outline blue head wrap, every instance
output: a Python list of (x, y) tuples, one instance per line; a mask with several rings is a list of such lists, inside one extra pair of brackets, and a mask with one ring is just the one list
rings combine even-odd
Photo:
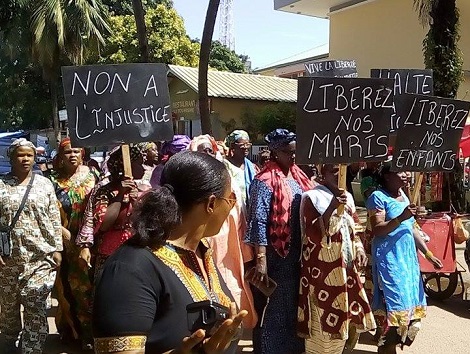
[(272, 150), (276, 150), (283, 147), (288, 145), (292, 142), (296, 140), (296, 134), (287, 130), (288, 129), (276, 129), (268, 134), (267, 136), (266, 134), (265, 140), (268, 144), (269, 149)]

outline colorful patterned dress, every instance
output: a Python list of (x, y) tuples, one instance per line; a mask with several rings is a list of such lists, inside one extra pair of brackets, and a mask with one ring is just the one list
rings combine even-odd
[(327, 187), (320, 185), (303, 194), (301, 212), (301, 220), (303, 232), (303, 241), (298, 320), (299, 335), (306, 338), (306, 354), (339, 354), (343, 352), (346, 341), (353, 347), (360, 332), (365, 332), (375, 328), (375, 322), (357, 270), (353, 262), (358, 251), (363, 251), (363, 247), (359, 237), (354, 234), (355, 224), (358, 220), (352, 195), (347, 191), (347, 202), (344, 215), (339, 216), (335, 211), (326, 226), (323, 222), (322, 216), (330, 205), (333, 195)]
[[(11, 233), (11, 256), (3, 259), (6, 265), (0, 267), (0, 331), (4, 337), (5, 342), (1, 344), (0, 352), (16, 352), (15, 343), (22, 330), (22, 339), (19, 351), (26, 354), (42, 353), (48, 332), (46, 300), (52, 289), (56, 275), (53, 262), (52, 253), (62, 251), (62, 236), (59, 212), (53, 186), (49, 180), (41, 176), (36, 175), (25, 205), (14, 228)], [(0, 225), (5, 226), (10, 225), (20, 205), (27, 187), (26, 185), (18, 185), (18, 181), (13, 175), (0, 176)], [(23, 326), (21, 320), (20, 305), (23, 304)]]
[[(372, 245), (372, 267), (374, 288), (372, 308), (378, 314), (387, 315), (379, 346), (393, 344), (410, 345), (414, 339), (420, 327), (420, 320), (426, 316), (426, 303), (423, 285), (421, 279), (416, 246), (413, 236), (414, 218), (409, 218), (401, 223), (397, 228), (387, 235), (378, 235), (373, 238)], [(366, 205), (370, 215), (383, 215), (386, 221), (393, 219), (399, 216), (409, 204), (409, 200), (401, 190), (401, 201), (391, 197), (385, 190), (376, 190), (368, 199)]]
[(61, 334), (77, 338), (77, 334), (83, 340), (87, 341), (92, 339), (91, 324), (92, 290), (92, 280), (88, 270), (79, 264), (79, 257), (80, 249), (75, 245), (74, 241), (77, 236), (89, 195), (97, 182), (99, 174), (97, 170), (84, 166), (80, 166), (76, 173), (71, 178), (64, 178), (55, 173), (49, 176), (55, 188), (60, 207), (62, 226), (71, 232), (71, 240), (65, 243), (65, 255), (60, 273), (60, 281), (55, 284), (59, 289), (63, 288), (64, 297), (59, 299), (59, 309), (56, 319), (58, 329)]

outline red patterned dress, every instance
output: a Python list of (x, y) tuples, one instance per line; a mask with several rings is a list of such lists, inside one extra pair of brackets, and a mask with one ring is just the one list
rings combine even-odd
[[(301, 217), (303, 244), (302, 253), (300, 289), (298, 315), (298, 331), (300, 336), (306, 339), (306, 353), (342, 353), (345, 344), (348, 339), (355, 345), (355, 334), (375, 329), (375, 322), (364, 290), (354, 262), (356, 252), (363, 249), (361, 241), (354, 233), (355, 215), (355, 209), (352, 197), (348, 192), (348, 202), (345, 208), (345, 212), (341, 217), (335, 212), (330, 219), (329, 225), (325, 225), (321, 217), (328, 207), (334, 195), (324, 186), (320, 185), (303, 194), (301, 208)], [(351, 332), (351, 326), (356, 330)]]

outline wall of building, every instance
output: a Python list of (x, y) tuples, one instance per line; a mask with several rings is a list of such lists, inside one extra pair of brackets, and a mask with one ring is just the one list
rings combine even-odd
[(211, 98), (211, 113), (214, 137), (217, 139), (222, 139), (232, 130), (237, 128), (244, 129), (241, 118), (246, 110), (259, 110), (267, 105), (276, 103), (278, 102), (263, 101), (249, 100), (222, 98)]
[[(367, 4), (347, 9), (336, 13), (332, 13), (330, 17), (330, 59), (355, 59), (357, 63), (359, 76), (370, 77), (370, 68), (424, 68), (424, 63), (422, 49), (422, 42), (427, 32), (427, 28), (423, 28), (418, 19), (417, 13), (413, 6), (413, 1), (407, 0), (377, 0)], [(459, 45), (463, 52), (465, 61), (464, 70), (470, 70), (470, 0), (458, 0), (456, 5), (460, 8), (461, 38)], [(466, 75), (466, 82), (462, 84), (459, 91), (458, 98), (463, 98), (466, 91), (470, 89), (470, 76)], [(470, 93), (465, 99), (470, 101)]]
[[(169, 85), (170, 97), (174, 122), (174, 126), (176, 133), (180, 134), (195, 135), (199, 135), (201, 130), (197, 93), (188, 86), (182, 81), (176, 78), (170, 78)], [(246, 110), (258, 110), (269, 104), (273, 104), (277, 102), (237, 99), (210, 97), (209, 100), (214, 137), (219, 140), (224, 139), (228, 132), (236, 128), (243, 128), (241, 118)]]

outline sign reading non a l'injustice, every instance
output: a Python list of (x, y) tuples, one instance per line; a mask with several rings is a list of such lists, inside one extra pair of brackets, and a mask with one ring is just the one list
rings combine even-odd
[(398, 115), (402, 117), (400, 126), (397, 132), (397, 137), (393, 157), (394, 170), (401, 171), (419, 171), (423, 172), (440, 171), (452, 171), (458, 156), (459, 144), (470, 107), (470, 102), (423, 95), (409, 94), (398, 95), (395, 102)]
[(303, 77), (298, 79), (297, 124), (297, 144), (296, 161), (300, 164), (327, 163), (338, 163), (342, 164), (366, 161), (381, 161), (388, 155), (388, 141), (390, 126), (390, 117), (393, 107), (393, 79), (347, 78), (323, 78)]
[[(371, 69), (371, 77), (382, 78), (390, 78), (394, 79), (394, 91), (395, 99), (396, 101), (399, 95), (408, 93), (410, 94), (433, 95), (433, 74), (432, 70), (424, 69)], [(399, 127), (402, 120), (395, 107), (395, 102), (394, 105), (394, 111), (391, 117), (391, 133), (395, 132)]]
[(357, 71), (356, 60), (324, 60), (322, 61), (316, 61), (305, 63), (305, 70), (306, 76), (311, 77), (358, 77)]
[(143, 64), (100, 65), (69, 67), (62, 67), (64, 89), (71, 141), (73, 145), (78, 147), (97, 146), (148, 141), (169, 140), (173, 137), (173, 128), (167, 79), (167, 69), (165, 64)]

